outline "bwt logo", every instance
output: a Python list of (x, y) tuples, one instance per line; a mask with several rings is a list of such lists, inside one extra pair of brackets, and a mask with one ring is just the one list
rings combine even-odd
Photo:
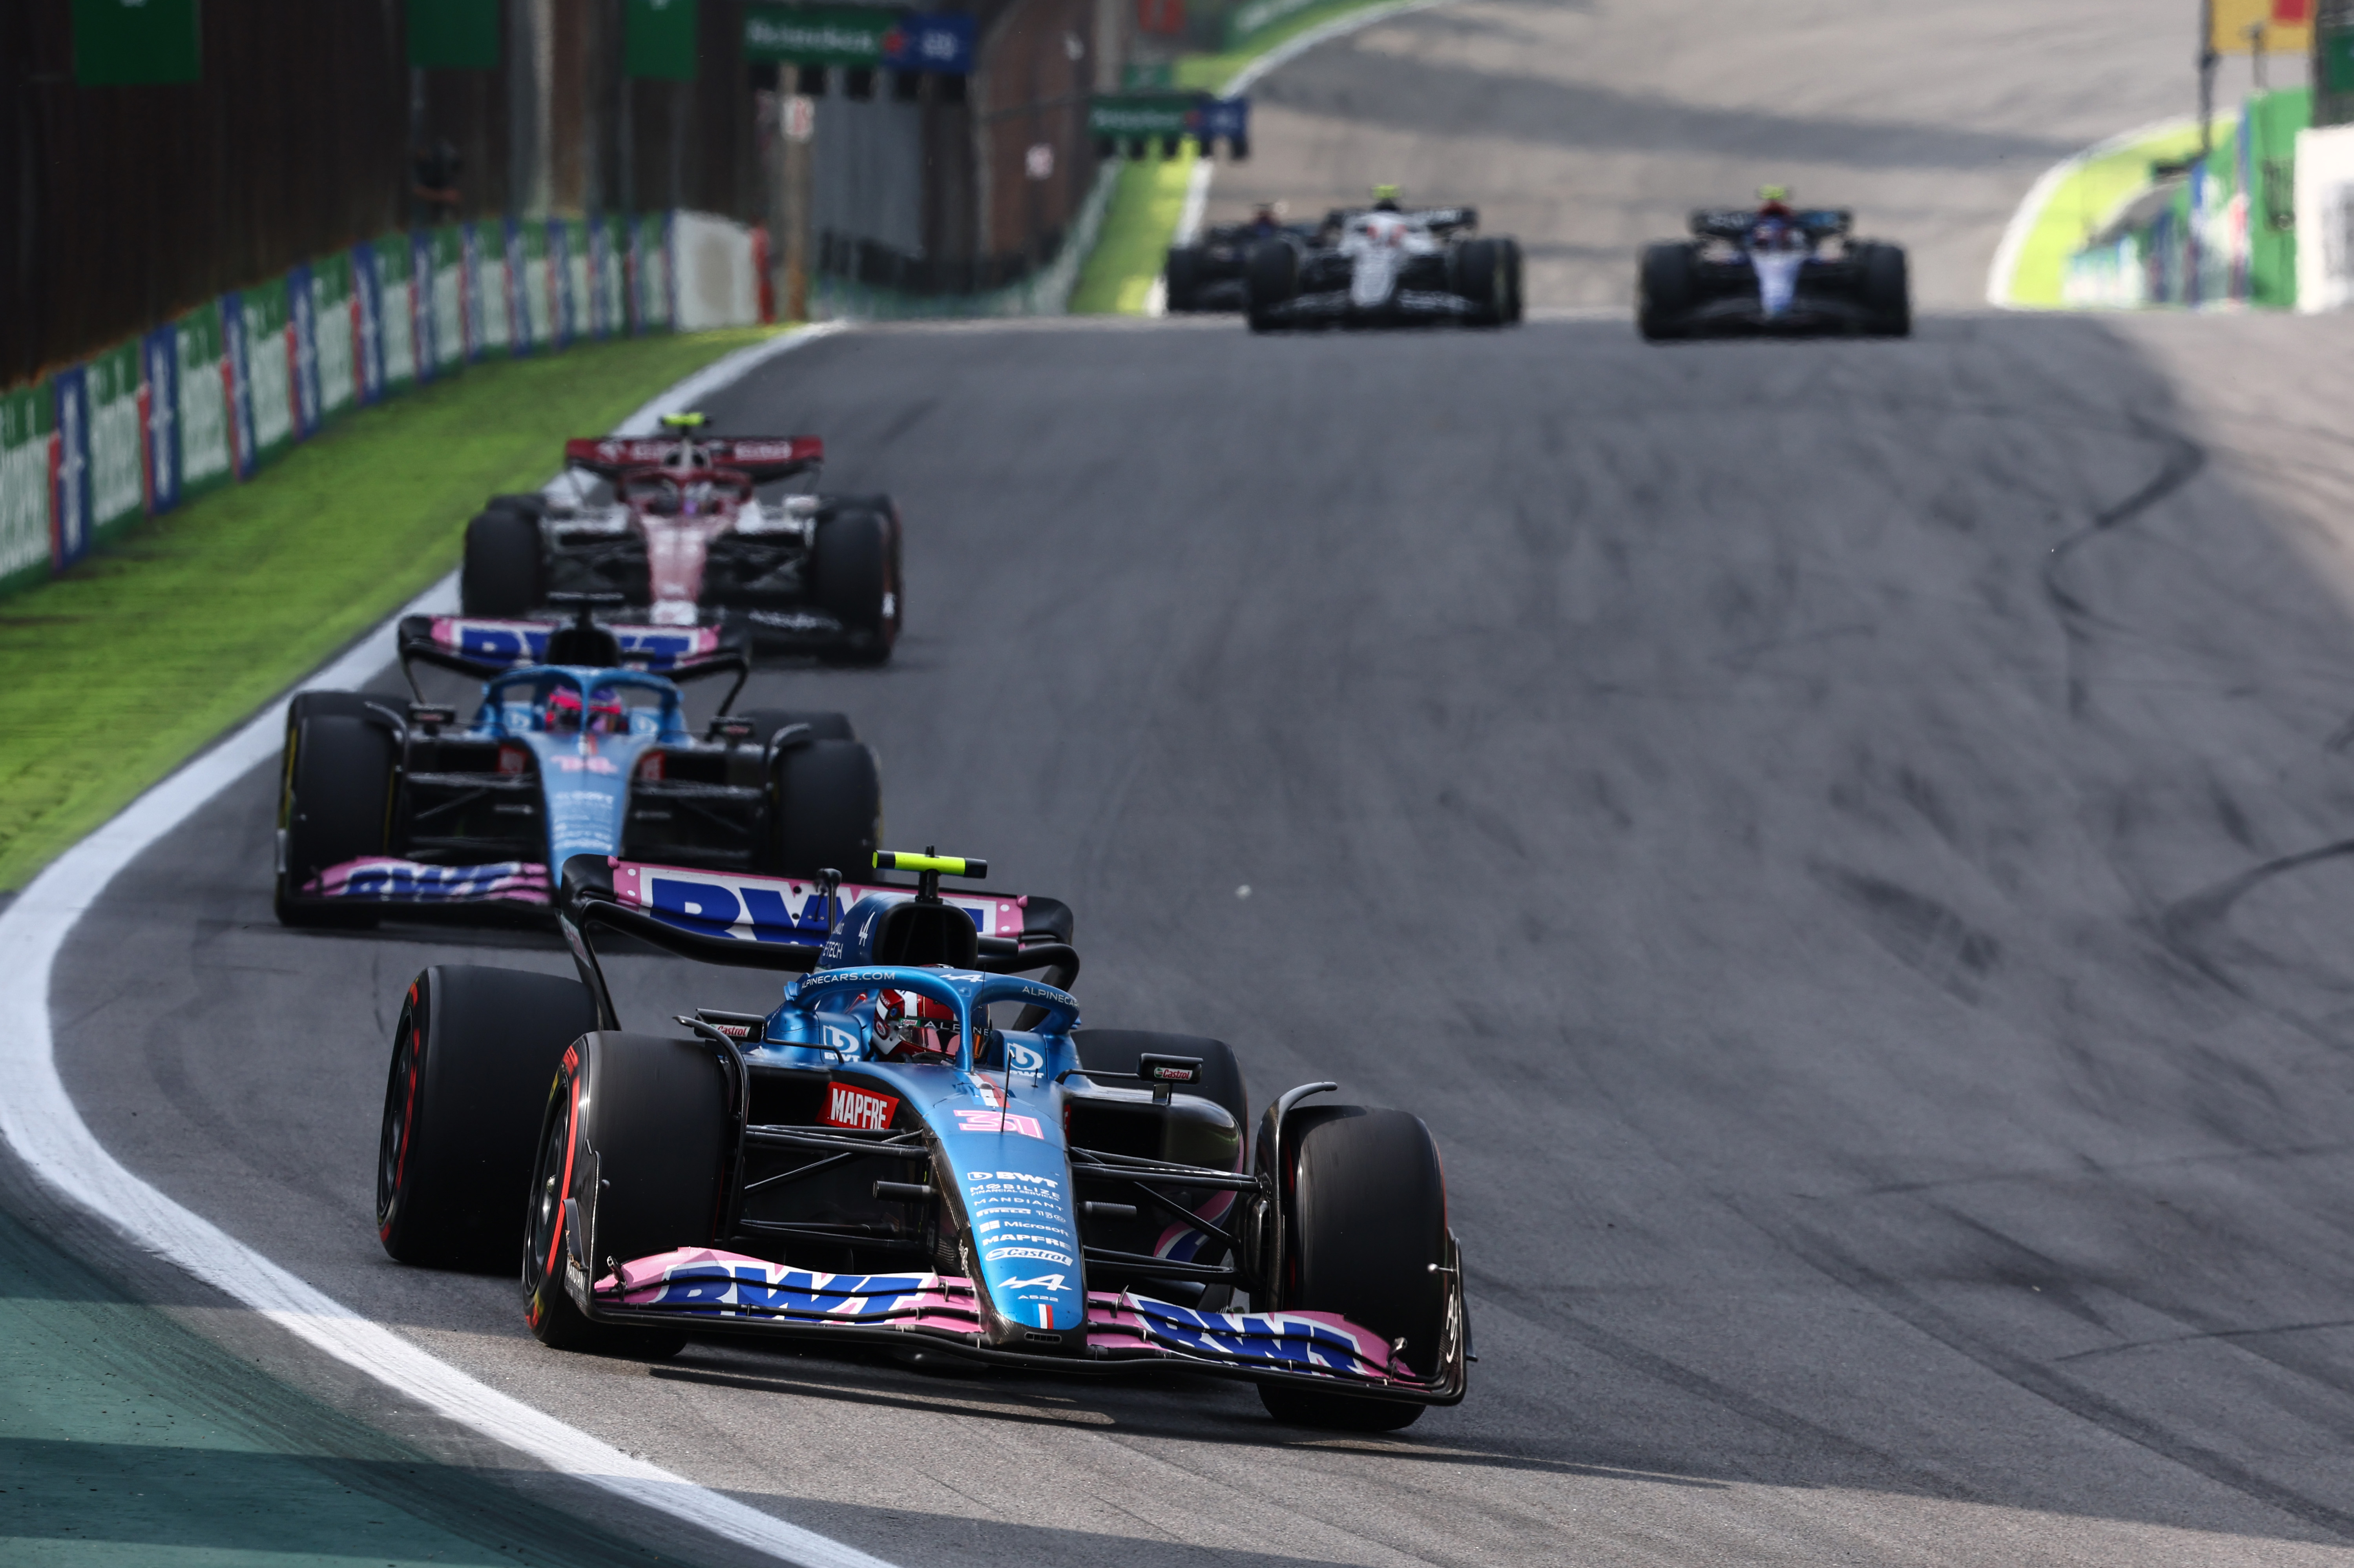
[(655, 915), (686, 929), (733, 936), (733, 927), (748, 920), (756, 941), (790, 941), (801, 932), (822, 937), (828, 928), (824, 895), (814, 890), (796, 902), (787, 892), (776, 888), (749, 886), (732, 888), (722, 885), (669, 877), (651, 877), (648, 892), (648, 906)]

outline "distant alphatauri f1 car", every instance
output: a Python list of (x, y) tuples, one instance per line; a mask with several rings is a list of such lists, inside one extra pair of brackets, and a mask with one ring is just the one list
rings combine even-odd
[(650, 624), (662, 627), (723, 626), (751, 649), (808, 652), (859, 663), (886, 661), (902, 620), (900, 517), (890, 497), (797, 493), (790, 487), (814, 475), (823, 458), (817, 438), (725, 438), (701, 434), (702, 415), (667, 416), (668, 433), (659, 439), (582, 439), (566, 443), (564, 475), (540, 493), (496, 496), (468, 525), (461, 582), (462, 607), (468, 615), (504, 618), (533, 616), (557, 592), (615, 594)]
[(1477, 237), (1478, 213), (1469, 207), (1403, 211), (1384, 186), (1371, 208), (1335, 211), (1314, 239), (1286, 233), (1257, 242), (1245, 262), (1248, 324), (1257, 332), (1327, 326), (1374, 327), (1451, 323), (1496, 327), (1522, 318), (1522, 258), (1518, 242), (1507, 237)]
[(1844, 209), (1791, 209), (1777, 198), (1756, 208), (1703, 209), (1692, 213), (1690, 238), (1650, 244), (1641, 255), (1638, 280), (1638, 330), (1649, 341), (1725, 335), (1908, 335), (1911, 319), (1906, 255), (1902, 247), (1853, 237), (1851, 213)]
[[(529, 1326), (550, 1347), (662, 1357), (710, 1334), (885, 1349), (906, 1361), (1062, 1374), (1204, 1373), (1255, 1383), (1271, 1413), (1295, 1424), (1388, 1430), (1464, 1397), (1471, 1352), (1460, 1249), (1448, 1226), (1443, 1171), (1428, 1128), (1410, 1113), (1323, 1102), (1331, 1082), (1292, 1087), (1266, 1108), (1252, 1141), (1242, 1075), (1227, 1045), (1204, 1037), (1080, 1028), (1071, 910), (1053, 898), (940, 892), (941, 877), (985, 875), (982, 863), (927, 854), (876, 854), (872, 871), (916, 877), (856, 885), (702, 872), (582, 854), (566, 864), (558, 906), (579, 980), (487, 967), (434, 966), (413, 982), (396, 1030), (382, 1126), (376, 1212), (383, 1245), (402, 1262), (521, 1266)], [(597, 949), (616, 932), (692, 959), (793, 975), (771, 1012), (682, 1012), (673, 1033), (623, 1032)]]

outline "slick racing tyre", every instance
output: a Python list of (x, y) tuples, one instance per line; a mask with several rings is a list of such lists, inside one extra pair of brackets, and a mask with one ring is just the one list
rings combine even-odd
[(1254, 332), (1278, 331), (1281, 323), (1272, 312), (1295, 298), (1299, 291), (1299, 253), (1290, 243), (1280, 240), (1267, 240), (1253, 248), (1246, 260), (1246, 286), (1249, 325)]
[(391, 731), (360, 694), (320, 693), (299, 694), (291, 705), (282, 760), (274, 906), (279, 922), (289, 927), (368, 927), (376, 923), (374, 909), (323, 907), (299, 903), (299, 893), (311, 879), (334, 866), (387, 852), (398, 751)]
[(585, 1034), (564, 1052), (546, 1104), (529, 1183), (522, 1264), (528, 1324), (535, 1337), (553, 1348), (658, 1360), (677, 1353), (686, 1340), (686, 1330), (595, 1324), (580, 1311), (568, 1287), (576, 1281), (583, 1291), (622, 1263), (681, 1247), (710, 1245), (719, 1216), (731, 1131), (729, 1079), (711, 1046), (698, 1040), (597, 1032)]
[(1638, 330), (1643, 338), (1656, 343), (1685, 335), (1680, 321), (1697, 301), (1696, 260), (1691, 246), (1677, 242), (1649, 245), (1643, 252), (1638, 271)]
[(817, 606), (842, 623), (846, 632), (845, 653), (853, 662), (879, 664), (888, 660), (897, 630), (893, 519), (886, 510), (864, 504), (840, 506), (820, 521), (812, 551), (811, 577)]
[(461, 576), (461, 611), (470, 616), (513, 618), (524, 617), (543, 601), (545, 592), (543, 543), (537, 519), (511, 509), (495, 505), (473, 517), (467, 529)]
[(1503, 273), (1508, 288), (1509, 309), (1501, 319), (1508, 323), (1518, 323), (1524, 318), (1523, 268), (1522, 249), (1516, 238), (1506, 237), (1495, 240), (1500, 249), (1503, 262)]
[[(1278, 1182), (1286, 1217), (1278, 1292), (1283, 1308), (1331, 1311), (1381, 1335), (1417, 1377), (1432, 1377), (1447, 1353), (1448, 1242), (1443, 1178), (1436, 1148), (1420, 1118), (1397, 1110), (1325, 1106), (1295, 1110), (1284, 1124), (1285, 1157)], [(1424, 1406), (1361, 1397), (1295, 1383), (1260, 1383), (1262, 1404), (1278, 1420), (1295, 1425), (1366, 1431), (1398, 1429), (1416, 1420)], [(1265, 1166), (1272, 1118), (1260, 1127), (1260, 1164)]]
[(881, 834), (880, 779), (873, 752), (864, 744), (846, 739), (819, 739), (781, 750), (774, 759), (769, 789), (769, 874), (806, 879), (829, 867), (853, 883), (870, 880)]
[(1868, 329), (1872, 334), (1901, 337), (1910, 335), (1910, 311), (1908, 265), (1905, 250), (1895, 245), (1877, 243), (1861, 248), (1860, 297), (1872, 320)]
[(411, 984), (396, 1028), (380, 1135), (376, 1214), (382, 1245), (398, 1261), (500, 1273), (513, 1266), (515, 1220), (525, 1208), (547, 1085), (567, 1044), (596, 1027), (596, 1011), (586, 988), (577, 980), (505, 969), (455, 965), (429, 967)]
[(853, 726), (847, 715), (835, 712), (769, 709), (751, 709), (735, 715), (750, 721), (754, 727), (750, 741), (765, 748), (776, 735), (797, 725), (808, 725), (811, 740), (855, 740)]
[(1470, 321), (1479, 325), (1500, 325), (1513, 318), (1510, 273), (1502, 241), (1490, 238), (1474, 238), (1454, 247), (1447, 257), (1452, 290), (1476, 308)]
[(1164, 291), (1165, 309), (1172, 313), (1193, 312), (1196, 308), (1196, 300), (1205, 260), (1202, 248), (1195, 246), (1172, 247), (1168, 252), (1164, 269)]

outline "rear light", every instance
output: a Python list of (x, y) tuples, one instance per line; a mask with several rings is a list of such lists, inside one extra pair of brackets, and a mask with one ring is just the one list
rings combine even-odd
[(640, 759), (634, 771), (634, 777), (640, 781), (659, 781), (664, 778), (664, 754), (658, 752), (649, 752)]
[(499, 747), (498, 761), (498, 772), (504, 776), (520, 776), (529, 772), (529, 757), (527, 751), (520, 746), (504, 744)]

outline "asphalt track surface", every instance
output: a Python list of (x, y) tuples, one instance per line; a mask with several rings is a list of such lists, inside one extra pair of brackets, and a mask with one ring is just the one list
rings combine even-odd
[[(390, 1026), (408, 977), (431, 961), (567, 967), (546, 938), (406, 926), (366, 936), (281, 932), (268, 914), (270, 770), (260, 769), (119, 879), (69, 943), (53, 982), (61, 1072), (94, 1130), (131, 1168), (318, 1286), (491, 1383), (684, 1474), (898, 1563), (2344, 1563), (2354, 1559), (2353, 969), (2341, 938), (2354, 912), (2354, 568), (2344, 323), (2243, 318), (2089, 319), (1926, 313), (1909, 344), (1644, 348), (1621, 320), (1552, 320), (1508, 333), (1254, 340), (1230, 322), (869, 330), (805, 347), (710, 404), (721, 428), (822, 430), (841, 488), (890, 487), (909, 514), (909, 634), (890, 669), (767, 674), (755, 700), (842, 706), (882, 753), (893, 842), (987, 855), (1003, 885), (1059, 895), (1077, 907), (1089, 1021), (1218, 1033), (1242, 1053), (1255, 1100), (1315, 1076), (1425, 1116), (1444, 1148), (1481, 1356), (1469, 1399), (1390, 1439), (1280, 1429), (1235, 1384), (928, 1379), (875, 1361), (704, 1342), (663, 1367), (554, 1355), (529, 1340), (507, 1282), (399, 1268), (374, 1245), (371, 1167)], [(189, 1298), (178, 1309), (287, 1377), (451, 1463), (496, 1468), (491, 1457)], [(758, 978), (629, 960), (624, 1018), (757, 996)], [(1954, 215), (1937, 265), (1982, 274), (2004, 211)], [(2067, 63), (2043, 53), (1976, 121), (2066, 97)], [(1581, 13), (1481, 4), (1480, 25), (1560, 26)], [(1425, 113), (1472, 125), (1488, 101), (1472, 79)]]

